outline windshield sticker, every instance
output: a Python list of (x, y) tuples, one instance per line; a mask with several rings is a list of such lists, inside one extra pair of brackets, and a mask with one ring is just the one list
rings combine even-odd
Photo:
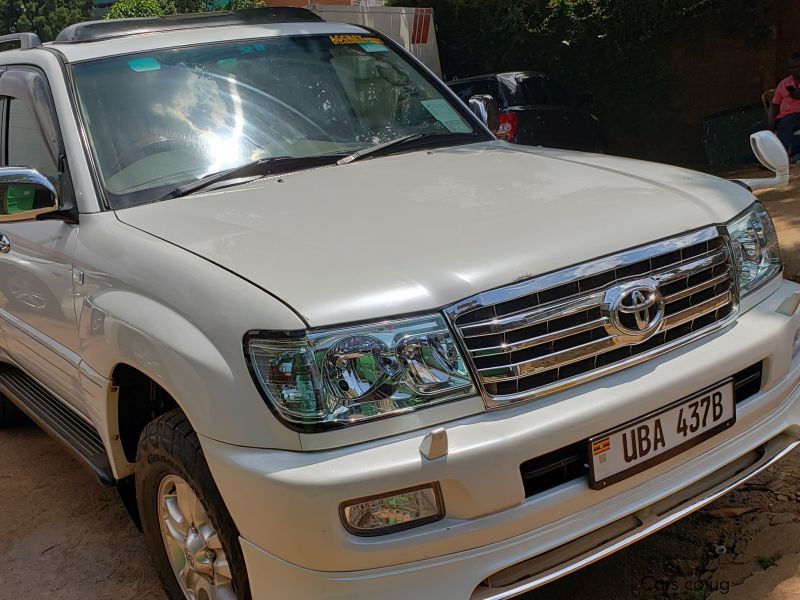
[(156, 70), (160, 70), (161, 67), (159, 63), (155, 58), (149, 57), (144, 58), (128, 59), (128, 65), (131, 70), (135, 72), (144, 72)]
[(436, 99), (423, 101), (421, 103), (429, 113), (446, 127), (452, 133), (468, 133), (472, 131), (471, 127), (464, 122), (453, 107), (445, 99)]
[(238, 49), (241, 54), (250, 54), (264, 52), (266, 51), (266, 46), (263, 44), (253, 44), (255, 45), (239, 46)]
[(217, 66), (224, 69), (232, 70), (236, 68), (238, 62), (236, 58), (227, 58), (216, 61)]
[(385, 44), (381, 43), (382, 44), (368, 43), (362, 43), (358, 45), (368, 53), (379, 52), (388, 52), (388, 49)]
[(380, 45), (384, 45), (384, 41), (376, 37), (365, 37), (360, 35), (346, 34), (330, 35), (330, 41), (335, 45), (371, 44)]

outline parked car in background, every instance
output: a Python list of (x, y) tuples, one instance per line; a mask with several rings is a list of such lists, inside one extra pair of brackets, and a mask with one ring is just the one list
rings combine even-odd
[(498, 138), (519, 144), (595, 152), (604, 152), (606, 148), (606, 139), (597, 117), (592, 114), (593, 98), (591, 94), (573, 95), (560, 84), (544, 73), (531, 71), (520, 71), (485, 75), (451, 81), (447, 84), (467, 103), (472, 96), (489, 94), (497, 101), (499, 113), (499, 129), (495, 132)]

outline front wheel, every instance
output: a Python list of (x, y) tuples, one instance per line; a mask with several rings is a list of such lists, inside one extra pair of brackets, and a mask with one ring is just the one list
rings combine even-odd
[(135, 474), (137, 498), (146, 543), (168, 596), (172, 600), (251, 600), (245, 564), (238, 540), (238, 531), (224, 504), (206, 463), (197, 436), (182, 413), (174, 409), (148, 424), (140, 437)]

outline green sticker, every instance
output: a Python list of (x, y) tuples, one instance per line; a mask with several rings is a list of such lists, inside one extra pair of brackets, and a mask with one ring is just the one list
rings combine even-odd
[(148, 57), (144, 58), (129, 59), (128, 61), (129, 68), (135, 72), (144, 72), (158, 70), (161, 68), (159, 62), (155, 58)]
[(379, 52), (388, 52), (387, 46), (383, 44), (371, 43), (363, 43), (359, 44), (361, 48), (370, 53)]
[(463, 121), (455, 109), (444, 99), (437, 99), (433, 100), (422, 101), (421, 103), (431, 115), (444, 125), (451, 133), (468, 133), (472, 131), (471, 127)]
[(220, 67), (224, 69), (231, 70), (236, 67), (238, 62), (236, 58), (227, 58), (218, 60), (216, 64)]

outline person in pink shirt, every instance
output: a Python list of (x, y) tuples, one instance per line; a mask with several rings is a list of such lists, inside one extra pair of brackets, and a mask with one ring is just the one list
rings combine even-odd
[(794, 133), (800, 131), (800, 52), (794, 52), (789, 59), (789, 71), (790, 75), (780, 82), (773, 97), (768, 116), (768, 126), (770, 130), (775, 131), (789, 153), (790, 157), (797, 157), (800, 153), (800, 136)]

